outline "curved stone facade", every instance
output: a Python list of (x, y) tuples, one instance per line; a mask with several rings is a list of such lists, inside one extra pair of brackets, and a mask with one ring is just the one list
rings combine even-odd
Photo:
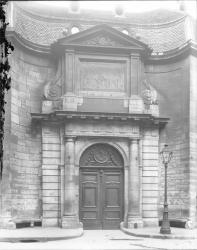
[[(133, 15), (124, 17), (120, 23), (112, 14), (106, 13), (102, 25), (100, 13), (95, 12), (95, 19), (90, 14), (86, 16), (82, 12), (74, 15), (68, 12), (65, 17), (57, 16), (50, 18), (46, 13), (42, 16), (39, 11), (31, 10), (24, 4), (14, 6), (14, 31), (9, 31), (8, 36), (14, 44), (15, 50), (10, 58), (12, 85), (6, 109), (6, 121), (4, 169), (1, 185), (2, 190), (1, 219), (3, 227), (13, 227), (25, 221), (41, 222), (43, 226), (58, 226), (68, 228), (81, 227), (79, 212), (80, 208), (80, 159), (87, 148), (100, 143), (112, 147), (119, 152), (123, 159), (124, 167), (122, 183), (123, 198), (123, 219), (125, 227), (157, 226), (162, 213), (163, 195), (163, 167), (159, 159), (159, 153), (164, 143), (168, 143), (174, 155), (168, 169), (169, 215), (171, 220), (185, 220), (190, 219), (196, 224), (196, 159), (195, 155), (196, 143), (196, 72), (196, 47), (193, 41), (188, 42), (189, 38), (186, 28), (188, 20), (184, 13), (160, 12), (163, 21), (155, 14), (144, 24), (143, 17)], [(80, 22), (79, 33), (69, 34), (72, 24), (76, 25)], [(105, 176), (99, 169), (96, 173), (100, 182)], [(128, 35), (121, 32), (124, 27), (130, 31)], [(96, 160), (102, 158), (98, 151)]]

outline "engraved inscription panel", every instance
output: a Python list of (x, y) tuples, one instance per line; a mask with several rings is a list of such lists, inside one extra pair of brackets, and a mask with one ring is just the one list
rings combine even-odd
[(111, 91), (114, 92), (125, 92), (125, 86), (126, 78), (125, 80), (126, 72), (126, 66), (125, 62), (119, 62), (121, 61), (116, 62), (106, 61), (95, 61), (81, 60), (80, 63), (80, 90), (83, 91), (102, 91), (107, 92)]

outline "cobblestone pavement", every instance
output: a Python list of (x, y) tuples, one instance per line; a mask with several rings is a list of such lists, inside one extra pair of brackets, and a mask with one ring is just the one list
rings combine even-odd
[(166, 239), (159, 239), (143, 238), (131, 236), (124, 233), (118, 230), (90, 230), (85, 230), (83, 236), (78, 238), (72, 239), (44, 242), (28, 242), (24, 243), (18, 242), (13, 243), (1, 242), (0, 247), (1, 250), (40, 250), (81, 250), (105, 250), (103, 249), (115, 250), (119, 249), (128, 250), (136, 249), (147, 250), (157, 250), (171, 249), (175, 250), (186, 249), (190, 249), (197, 250), (197, 239), (193, 240), (188, 240)]

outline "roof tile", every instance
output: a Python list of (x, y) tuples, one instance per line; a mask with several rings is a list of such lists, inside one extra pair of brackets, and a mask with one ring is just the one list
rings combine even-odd
[[(137, 37), (143, 42), (147, 44), (152, 48), (154, 52), (162, 52), (171, 50), (179, 47), (186, 42), (185, 27), (185, 17), (179, 15), (179, 19), (175, 21), (173, 20), (167, 24), (151, 24), (147, 25), (147, 23), (143, 24), (126, 23), (120, 24), (114, 17), (114, 21), (107, 24), (115, 28), (122, 29), (126, 26), (129, 31), (131, 36)], [(74, 22), (74, 20), (68, 18), (62, 19), (58, 21), (53, 19), (45, 18), (34, 17), (26, 12), (21, 10), (20, 8), (15, 8), (15, 31), (23, 37), (31, 42), (43, 45), (50, 45), (58, 39), (63, 37), (63, 30), (72, 26), (72, 25), (77, 23), (76, 18)], [(80, 20), (80, 27), (82, 30), (93, 26), (102, 22), (98, 18), (96, 24), (96, 21)], [(154, 15), (157, 17), (156, 21), (161, 20), (162, 15), (160, 10)], [(131, 20), (135, 21), (138, 19), (134, 18)], [(163, 20), (166, 21), (166, 18), (163, 17)], [(137, 15), (139, 20), (139, 14)], [(159, 12), (161, 16), (159, 17)]]

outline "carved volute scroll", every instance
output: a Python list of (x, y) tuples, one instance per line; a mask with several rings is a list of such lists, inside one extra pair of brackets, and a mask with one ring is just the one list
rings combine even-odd
[(56, 75), (50, 80), (46, 82), (45, 86), (44, 87), (44, 98), (46, 98), (48, 100), (57, 100), (61, 97), (62, 93), (61, 81), (60, 66), (61, 68), (60, 61), (59, 63)]
[(123, 159), (119, 152), (113, 147), (107, 144), (103, 144), (99, 143), (100, 144), (95, 144), (92, 146), (91, 146), (84, 151), (80, 159), (80, 166), (123, 166)]

